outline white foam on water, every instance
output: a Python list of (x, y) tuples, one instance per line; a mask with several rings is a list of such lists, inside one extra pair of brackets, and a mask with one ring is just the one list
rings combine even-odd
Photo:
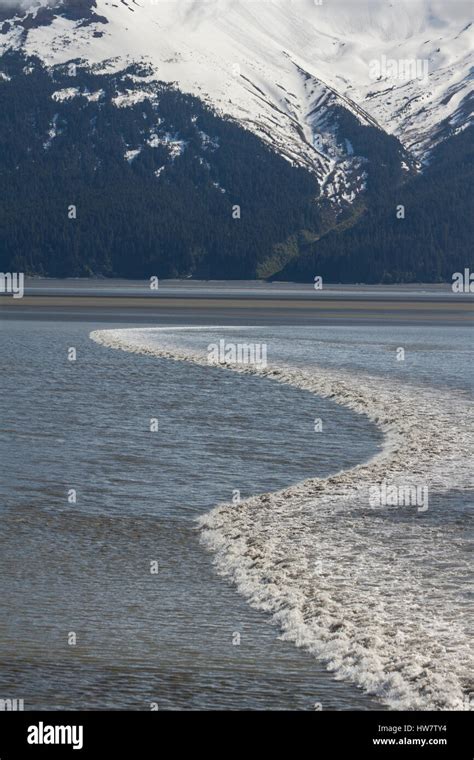
[[(426, 512), (420, 506), (370, 507), (369, 490), (379, 484), (428, 487), (430, 501), (434, 494), (473, 490), (472, 455), (474, 440), (474, 411), (469, 394), (458, 390), (450, 392), (411, 385), (384, 378), (324, 368), (297, 368), (281, 363), (266, 366), (232, 365), (234, 371), (259, 375), (309, 391), (367, 416), (384, 432), (384, 448), (369, 461), (326, 478), (314, 478), (281, 491), (252, 497), (240, 503), (219, 505), (199, 520), (204, 545), (213, 551), (218, 572), (232, 580), (251, 605), (270, 614), (281, 631), (281, 637), (303, 647), (324, 662), (336, 679), (347, 679), (393, 709), (473, 709), (473, 659), (469, 638), (469, 592), (471, 579), (464, 526), (454, 513), (433, 519), (431, 502)], [(174, 327), (146, 329), (94, 331), (90, 337), (104, 346), (207, 366), (207, 354), (175, 345)], [(232, 329), (213, 327), (214, 332)]]

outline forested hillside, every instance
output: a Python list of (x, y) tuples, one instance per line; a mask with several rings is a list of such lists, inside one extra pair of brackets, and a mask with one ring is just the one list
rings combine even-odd
[[(72, 79), (65, 71), (52, 74), (34, 61), (28, 76), (14, 76), (23, 62), (13, 58), (0, 67), (12, 80), (0, 82), (0, 177), (4, 189), (0, 206), (0, 268), (56, 276), (98, 275), (133, 277), (150, 276), (216, 275), (229, 277), (254, 276), (259, 261), (270, 255), (275, 244), (286, 240), (296, 229), (320, 229), (320, 213), (315, 202), (319, 190), (313, 176), (271, 152), (253, 135), (214, 114), (195, 99), (164, 85), (136, 104), (119, 105), (111, 100), (137, 83), (131, 78), (147, 72), (126, 72), (119, 78), (81, 73)], [(72, 85), (85, 95), (66, 97)]]
[(474, 231), (473, 189), (474, 185), (474, 131), (471, 127), (442, 144), (432, 155), (430, 163), (423, 172), (403, 185), (394, 187), (388, 183), (384, 191), (353, 226), (341, 226), (314, 243), (306, 246), (300, 257), (285, 268), (279, 275), (280, 279), (306, 280), (316, 273), (329, 281), (346, 282), (425, 282), (451, 281), (452, 273), (468, 267), (474, 271), (473, 235)]
[[(0, 270), (49, 276), (166, 277), (237, 278), (270, 277), (308, 280), (319, 274), (332, 281), (405, 281), (446, 279), (456, 269), (469, 265), (468, 248), (472, 233), (469, 192), (472, 187), (472, 132), (467, 130), (443, 145), (423, 175), (417, 172), (399, 142), (375, 127), (363, 125), (344, 108), (334, 109), (336, 140), (354, 150), (356, 171), (363, 172), (365, 189), (350, 201), (335, 203), (322, 195), (314, 173), (289, 163), (246, 129), (171, 85), (148, 82), (146, 68), (136, 65), (113, 75), (70, 64), (49, 69), (37, 59), (27, 59), (19, 53), (9, 53), (0, 58), (0, 178), (3, 192), (0, 204)], [(403, 203), (406, 217), (398, 220), (396, 210)]]

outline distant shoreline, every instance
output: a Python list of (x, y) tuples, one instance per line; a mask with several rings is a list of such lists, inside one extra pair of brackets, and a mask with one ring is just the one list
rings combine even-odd
[(326, 325), (331, 324), (363, 325), (392, 324), (439, 324), (472, 326), (474, 322), (474, 297), (438, 291), (434, 293), (390, 293), (339, 292), (293, 291), (285, 290), (248, 292), (246, 288), (224, 290), (220, 288), (182, 289), (169, 288), (153, 292), (132, 288), (125, 296), (122, 289), (105, 292), (98, 288), (95, 293), (80, 291), (75, 288), (64, 292), (64, 281), (54, 294), (35, 289), (34, 296), (28, 287), (24, 298), (14, 299), (10, 296), (0, 296), (0, 319), (16, 320), (83, 321), (119, 323), (207, 325), (212, 324), (267, 325), (276, 324)]
[(313, 283), (247, 281), (159, 280), (157, 289), (151, 289), (149, 280), (59, 279), (34, 279), (26, 278), (24, 297), (15, 299), (10, 295), (0, 295), (0, 319), (106, 322), (126, 324), (231, 325), (332, 325), (421, 324), (472, 325), (474, 321), (474, 294), (455, 294), (449, 284), (365, 285), (323, 284), (322, 290), (316, 290)]
[[(247, 280), (200, 279), (186, 278), (175, 278), (169, 279), (159, 278), (159, 291), (170, 291), (181, 290), (190, 291), (203, 290), (216, 292), (242, 290), (264, 292), (315, 292), (313, 281), (272, 281), (259, 279)], [(134, 279), (91, 277), (67, 277), (63, 278), (32, 276), (25, 276), (25, 289), (33, 293), (56, 290), (65, 290), (69, 292), (98, 290), (103, 291), (150, 291), (150, 279)], [(432, 294), (441, 293), (454, 295), (450, 282), (439, 282), (435, 283), (425, 282), (395, 283), (370, 283), (358, 282), (348, 283), (324, 281), (323, 289), (318, 293), (323, 294), (328, 292), (361, 293), (373, 292), (382, 294), (423, 293)]]

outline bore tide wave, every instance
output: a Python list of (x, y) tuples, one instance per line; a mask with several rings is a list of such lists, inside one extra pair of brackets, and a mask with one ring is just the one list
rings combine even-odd
[[(445, 511), (454, 490), (465, 498), (474, 487), (471, 454), (474, 441), (474, 412), (467, 393), (457, 389), (452, 392), (333, 369), (295, 367), (278, 360), (278, 365), (234, 365), (232, 371), (256, 374), (312, 392), (366, 416), (384, 432), (384, 449), (369, 461), (326, 478), (312, 478), (279, 492), (255, 496), (238, 504), (221, 504), (199, 519), (204, 545), (213, 552), (218, 573), (232, 580), (251, 605), (271, 615), (283, 638), (313, 653), (339, 679), (349, 680), (393, 709), (471, 709), (473, 659), (469, 644), (468, 596), (469, 570), (466, 534), (453, 506), (453, 514)], [(205, 352), (181, 347), (171, 329), (102, 330), (91, 333), (91, 339), (107, 347), (205, 365), (209, 364)], [(400, 499), (400, 494), (422, 494), (430, 496), (421, 502)], [(385, 498), (372, 499), (374, 489)]]

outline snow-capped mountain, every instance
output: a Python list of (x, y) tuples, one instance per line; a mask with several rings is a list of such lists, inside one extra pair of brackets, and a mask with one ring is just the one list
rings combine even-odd
[[(103, 228), (101, 260), (86, 224), (65, 258), (63, 248), (73, 240), (69, 227), (56, 226), (35, 208), (29, 228), (0, 230), (0, 253), (7, 268), (18, 260), (30, 271), (65, 273), (144, 274), (154, 260), (172, 277), (195, 272), (228, 276), (274, 276), (306, 257), (305, 271), (313, 272), (319, 250), (324, 250), (325, 264), (335, 252), (337, 261), (359, 248), (359, 258), (368, 256), (374, 229), (384, 228), (374, 254), (381, 257), (377, 268), (367, 264), (365, 278), (439, 278), (451, 266), (446, 259), (465, 245), (465, 234), (456, 218), (465, 199), (466, 173), (461, 188), (455, 166), (466, 166), (472, 129), (472, 30), (470, 2), (437, 0), (0, 0), (0, 148), (1, 175), (14, 186), (9, 213), (16, 219), (25, 185), (46, 195), (54, 218), (65, 195), (103, 188), (92, 215), (104, 204), (96, 229)], [(404, 259), (391, 227), (394, 208), (403, 202), (407, 187), (411, 203), (426, 217), (422, 234), (405, 244), (421, 248), (417, 267)], [(121, 224), (124, 216), (104, 203), (113, 195), (116, 204), (137, 205), (129, 245), (138, 250), (132, 268), (126, 260), (125, 241), (108, 229)], [(423, 203), (438, 167), (457, 184), (443, 189), (453, 207), (439, 197), (427, 217)], [(236, 203), (246, 210), (246, 225), (228, 227)], [(350, 263), (343, 274), (331, 264), (331, 277), (359, 277), (357, 267)], [(152, 231), (159, 200), (160, 230)], [(41, 247), (34, 244), (41, 226)], [(357, 237), (346, 242), (353, 226)]]
[[(153, 66), (152, 78), (175, 83), (183, 91), (198, 96), (245, 125), (289, 158), (316, 166), (320, 178), (328, 183), (339, 159), (326, 114), (335, 103), (349, 110), (363, 123), (376, 124), (394, 136), (418, 159), (424, 160), (437, 142), (464, 128), (473, 116), (468, 106), (472, 87), (473, 35), (471, 2), (456, 0), (298, 0), (21, 0), (18, 21), (4, 25), (0, 50), (18, 47), (52, 65), (75, 59), (117, 70), (132, 61), (145, 61)], [(418, 64), (418, 69), (403, 71), (403, 60)], [(8, 0), (6, 12), (15, 6), (15, 0)]]

